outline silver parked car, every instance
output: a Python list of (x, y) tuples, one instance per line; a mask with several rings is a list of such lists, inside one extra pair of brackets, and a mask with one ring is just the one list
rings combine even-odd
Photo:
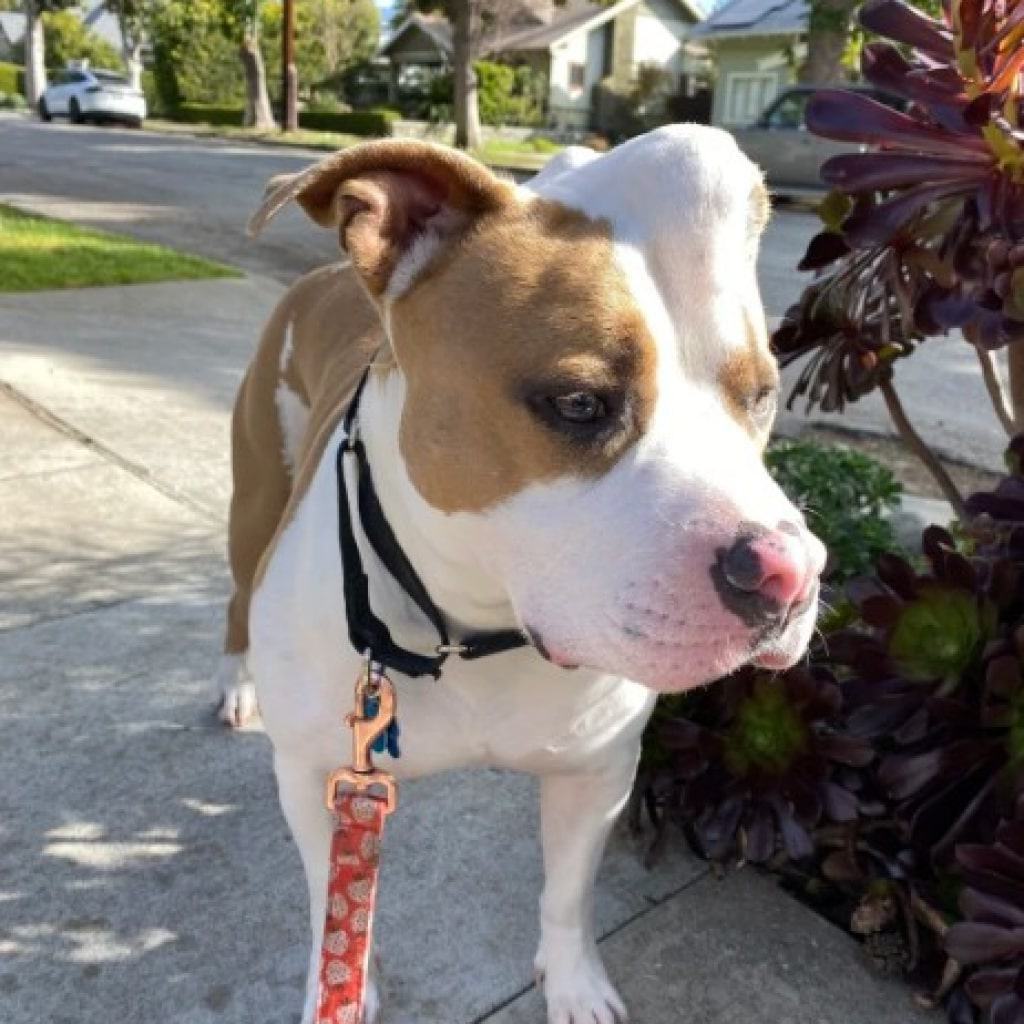
[[(867, 151), (868, 146), (832, 140), (815, 135), (807, 129), (805, 115), (807, 103), (816, 90), (812, 87), (792, 87), (782, 92), (750, 127), (732, 130), (743, 151), (763, 169), (770, 185), (806, 188), (823, 188), (818, 169), (825, 160), (838, 154)], [(861, 93), (897, 109), (905, 107), (905, 101), (876, 89), (852, 87), (850, 91)]]

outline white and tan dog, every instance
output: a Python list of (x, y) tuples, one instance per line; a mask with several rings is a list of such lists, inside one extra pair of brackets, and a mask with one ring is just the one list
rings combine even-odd
[[(229, 613), (223, 715), (237, 724), (255, 710), (252, 682), (273, 748), (282, 805), (301, 851), (309, 884), (314, 951), (304, 1021), (312, 1019), (331, 829), (322, 801), (325, 775), (349, 758), (348, 712), (361, 656), (346, 645), (335, 470), (344, 408), (366, 363), (375, 361), (359, 410), (359, 422), (382, 507), (401, 545), (450, 623), (452, 635), (517, 626), (528, 631), (535, 645), (472, 663), (450, 659), (440, 682), (398, 679), (404, 756), (385, 765), (402, 779), (472, 764), (522, 770), (540, 775), (545, 869), (537, 960), (554, 1024), (606, 1024), (626, 1014), (599, 960), (591, 914), (592, 887), (607, 836), (631, 788), (641, 735), (657, 693), (704, 684), (747, 663), (785, 667), (801, 656), (813, 627), (823, 550), (762, 466), (761, 453), (774, 414), (777, 379), (755, 277), (755, 257), (768, 206), (759, 174), (726, 133), (693, 125), (661, 128), (603, 155), (572, 148), (523, 189), (504, 182), (464, 155), (423, 143), (380, 141), (342, 152), (275, 187), (256, 219), (257, 227), (294, 198), (318, 224), (336, 228), (352, 263), (316, 271), (294, 285), (273, 315), (240, 393), (235, 413), (231, 554), (236, 590)], [(367, 549), (373, 608), (405, 647), (431, 653), (435, 632)]]

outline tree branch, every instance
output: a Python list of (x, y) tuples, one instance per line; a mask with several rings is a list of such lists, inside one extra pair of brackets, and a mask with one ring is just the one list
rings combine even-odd
[(1019, 342), (1010, 344), (1007, 349), (1009, 370), (1010, 394), (1010, 404), (1016, 433), (1024, 428), (1024, 347)]
[(979, 345), (974, 345), (981, 369), (985, 385), (994, 411), (996, 415), (1008, 436), (1013, 436), (1016, 432), (1013, 412), (1010, 407), (1009, 398), (998, 376), (994, 357), (992, 352)]
[(939, 486), (946, 499), (952, 506), (958, 518), (965, 521), (967, 517), (964, 499), (946, 470), (912, 425), (891, 381), (883, 381), (879, 386), (891, 418), (903, 443), (922, 463)]

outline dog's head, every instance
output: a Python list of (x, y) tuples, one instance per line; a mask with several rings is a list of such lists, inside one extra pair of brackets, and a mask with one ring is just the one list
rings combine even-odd
[(761, 176), (725, 132), (694, 126), (661, 128), (601, 156), (575, 148), (560, 156), (526, 188), (515, 188), (460, 153), (422, 143), (382, 141), (347, 150), (276, 186), (255, 219), (256, 228), (294, 197), (319, 224), (335, 227), (387, 329), (406, 390), (399, 439), (409, 479), (428, 505), (461, 523), (461, 536), (504, 587), (520, 620), (552, 662), (607, 669), (666, 691), (698, 685), (751, 661), (773, 667), (788, 666), (802, 654), (814, 624), (823, 548), (762, 466), (762, 452), (775, 411), (778, 374), (769, 350), (755, 273), (756, 248), (769, 211)]

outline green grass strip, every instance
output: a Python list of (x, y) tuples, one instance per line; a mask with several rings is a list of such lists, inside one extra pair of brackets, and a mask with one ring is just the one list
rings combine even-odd
[(18, 292), (215, 278), (236, 278), (244, 275), (234, 268), (160, 246), (24, 212), (0, 203), (0, 292)]

